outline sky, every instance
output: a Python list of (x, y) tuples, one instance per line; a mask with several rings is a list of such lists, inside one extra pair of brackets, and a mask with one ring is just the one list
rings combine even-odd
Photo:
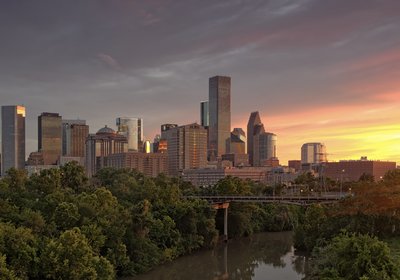
[(42, 112), (58, 112), (66, 119), (86, 119), (92, 134), (105, 125), (115, 128), (115, 119), (120, 116), (143, 117), (145, 138), (152, 140), (159, 133), (161, 123), (188, 124), (199, 120), (199, 102), (208, 99), (208, 77), (224, 74), (232, 77), (232, 126), (245, 128), (251, 111), (259, 111), (266, 130), (278, 135), (278, 157), (284, 165), (290, 159), (300, 159), (301, 144), (308, 142), (321, 142), (326, 144), (329, 160), (368, 158), (400, 162), (400, 0), (338, 0), (332, 1), (310, 0), (232, 0), (226, 1), (204, 0), (84, 0), (50, 0), (24, 1), (0, 0), (0, 105), (24, 104), (27, 109), (27, 153), (37, 149), (37, 117)]

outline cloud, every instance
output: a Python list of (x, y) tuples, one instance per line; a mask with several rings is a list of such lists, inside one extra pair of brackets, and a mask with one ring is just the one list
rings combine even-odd
[(122, 68), (118, 62), (110, 55), (102, 53), (98, 53), (97, 56), (97, 58), (101, 61), (108, 67), (114, 70), (118, 71), (122, 71)]

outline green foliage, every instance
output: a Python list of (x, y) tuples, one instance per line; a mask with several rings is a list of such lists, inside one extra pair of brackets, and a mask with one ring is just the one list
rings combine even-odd
[(367, 279), (373, 280), (383, 279), (381, 280), (399, 279), (400, 275), (399, 268), (391, 257), (389, 249), (385, 243), (367, 235), (342, 233), (335, 237), (325, 247), (316, 247), (313, 253), (313, 259), (311, 275), (308, 279), (346, 279), (350, 280)]

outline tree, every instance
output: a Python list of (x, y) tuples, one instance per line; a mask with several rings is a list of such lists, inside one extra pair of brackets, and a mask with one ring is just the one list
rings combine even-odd
[(58, 238), (48, 240), (43, 251), (41, 259), (42, 265), (42, 273), (44, 278), (51, 279), (114, 279), (115, 275), (114, 269), (111, 263), (103, 257), (96, 255), (88, 243), (87, 239), (77, 227), (66, 231)]
[(325, 247), (318, 247), (314, 250), (313, 255), (312, 273), (309, 279), (343, 279), (354, 280), (365, 279), (376, 280), (380, 279), (385, 280), (392, 280), (399, 279), (400, 275), (399, 269), (395, 262), (392, 258), (388, 246), (383, 242), (374, 237), (366, 235), (342, 233), (337, 236)]

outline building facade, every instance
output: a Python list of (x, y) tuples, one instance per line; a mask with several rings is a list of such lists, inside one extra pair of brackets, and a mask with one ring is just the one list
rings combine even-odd
[(25, 126), (26, 110), (24, 106), (2, 106), (2, 111), (1, 115), (2, 119), (2, 142), (1, 165), (1, 175), (4, 176), (7, 170), (11, 168), (24, 169), (25, 165)]
[(306, 164), (304, 165), (311, 164), (319, 164), (325, 162), (327, 162), (327, 157), (326, 148), (324, 144), (320, 143), (306, 143), (302, 145), (301, 150), (301, 164)]
[(200, 104), (200, 115), (201, 125), (204, 127), (208, 127), (209, 125), (209, 101), (202, 101)]
[(332, 179), (336, 181), (358, 181), (363, 174), (369, 175), (373, 176), (375, 181), (381, 180), (386, 173), (390, 170), (396, 170), (396, 162), (378, 161), (368, 160), (364, 158), (360, 160), (351, 160), (335, 162), (329, 162), (325, 164), (324, 171), (324, 176)]
[(260, 115), (258, 111), (251, 113), (249, 119), (247, 126), (247, 152), (249, 156), (249, 162), (252, 166), (254, 163), (253, 159), (254, 139), (254, 135), (256, 134), (256, 130), (260, 130), (262, 127), (262, 132), (264, 132), (264, 128), (261, 121)]
[(267, 160), (275, 159), (277, 155), (276, 153), (277, 141), (277, 137), (275, 134), (267, 132), (263, 132), (253, 136), (253, 166), (264, 166), (266, 161), (267, 162), (269, 161)]
[(235, 128), (234, 129), (231, 133), (230, 144), (229, 153), (238, 154), (246, 154), (246, 135), (242, 128)]
[[(85, 153), (84, 152), (85, 142), (87, 137), (89, 133), (89, 128), (86, 124), (86, 120), (62, 120), (62, 156), (68, 156), (72, 153), (75, 154), (79, 154), (79, 156), (84, 157)], [(81, 130), (81, 133), (77, 132)], [(70, 151), (74, 149), (74, 152)], [(76, 130), (73, 132), (71, 131)]]
[(101, 129), (95, 134), (90, 134), (86, 140), (85, 159), (85, 165), (87, 174), (90, 178), (98, 172), (101, 169), (107, 166), (106, 163), (106, 157), (112, 154), (123, 153), (128, 152), (128, 142), (126, 137), (122, 135), (117, 134), (114, 130), (106, 126)]
[(116, 124), (118, 128), (118, 134), (124, 135), (128, 140), (128, 150), (133, 151), (141, 151), (144, 140), (143, 131), (143, 120), (142, 118), (120, 117), (116, 119)]
[(167, 141), (168, 171), (169, 175), (176, 176), (186, 169), (194, 169), (207, 167), (207, 130), (198, 124), (197, 123), (176, 127), (163, 131), (163, 138)]
[(211, 160), (215, 159), (228, 152), (230, 143), (231, 121), (231, 77), (216, 76), (209, 79), (209, 136), (208, 155)]
[(62, 118), (59, 114), (55, 113), (48, 113), (46, 112), (41, 114), (38, 118), (38, 151), (43, 153), (44, 165), (56, 165), (59, 159), (62, 154)]
[(158, 176), (160, 174), (168, 174), (167, 166), (167, 154), (163, 153), (147, 153), (131, 152), (131, 151), (126, 153), (112, 154), (106, 157), (106, 164), (108, 167), (121, 168), (126, 168), (136, 170), (142, 173), (147, 176), (154, 177)]

